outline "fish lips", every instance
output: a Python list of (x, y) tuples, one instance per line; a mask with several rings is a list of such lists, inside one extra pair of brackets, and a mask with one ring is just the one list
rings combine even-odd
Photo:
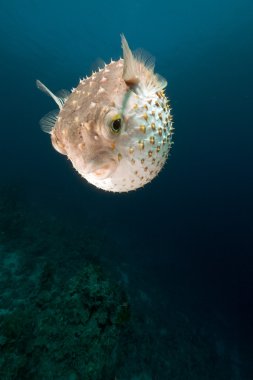
[(90, 156), (87, 164), (85, 168), (85, 174), (90, 175), (92, 175), (99, 179), (105, 179), (109, 177), (114, 173), (116, 169), (118, 164), (116, 159), (115, 156), (110, 153), (111, 152), (101, 150), (101, 151), (94, 153)]

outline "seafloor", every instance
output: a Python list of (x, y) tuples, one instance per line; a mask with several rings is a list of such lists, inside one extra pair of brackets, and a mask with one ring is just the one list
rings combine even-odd
[(128, 261), (128, 257), (118, 243), (112, 241), (95, 226), (82, 225), (81, 228), (71, 225), (60, 218), (41, 211), (35, 204), (31, 205), (18, 187), (5, 186), (0, 192), (0, 380), (24, 379), (37, 380), (179, 380), (246, 380), (236, 356), (234, 348), (231, 348), (223, 338), (211, 324), (202, 322), (173, 303), (176, 294), (165, 295), (153, 285), (145, 270)]

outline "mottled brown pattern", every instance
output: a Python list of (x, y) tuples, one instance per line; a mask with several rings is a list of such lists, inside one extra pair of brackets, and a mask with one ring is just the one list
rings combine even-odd
[[(172, 119), (168, 102), (163, 90), (167, 81), (153, 73), (153, 67), (148, 67), (139, 59), (132, 54), (124, 37), (122, 37), (123, 59), (111, 63), (89, 77), (80, 81), (79, 85), (73, 90), (62, 106), (58, 100), (42, 83), (39, 87), (53, 97), (61, 109), (55, 124), (50, 132), (53, 145), (60, 153), (67, 155), (76, 170), (91, 183), (100, 188), (108, 191), (121, 192), (133, 190), (144, 185), (152, 180), (162, 168), (167, 158), (171, 146), (172, 128)], [(119, 130), (115, 131), (111, 128), (114, 120), (118, 120)]]

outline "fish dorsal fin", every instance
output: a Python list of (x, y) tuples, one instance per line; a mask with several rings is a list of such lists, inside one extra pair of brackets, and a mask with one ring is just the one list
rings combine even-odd
[(62, 90), (56, 95), (49, 90), (43, 83), (38, 80), (36, 80), (36, 84), (39, 89), (44, 92), (48, 95), (51, 96), (56, 103), (59, 107), (61, 110), (69, 95), (69, 92), (66, 90)]
[(101, 58), (100, 57), (96, 59), (92, 64), (90, 68), (90, 71), (94, 72), (98, 72), (102, 70), (106, 65), (105, 61)]
[(70, 94), (71, 93), (67, 90), (63, 89), (59, 91), (56, 94), (57, 97), (62, 99), (64, 101), (63, 105), (65, 103), (68, 98)]
[(46, 133), (47, 133), (51, 134), (52, 130), (54, 127), (57, 120), (58, 114), (59, 114), (59, 110), (53, 110), (44, 116), (40, 121), (40, 125), (42, 130)]
[(148, 92), (150, 93), (160, 91), (167, 86), (167, 81), (162, 77), (154, 73), (154, 58), (143, 51), (140, 50), (135, 54), (131, 51), (124, 35), (121, 35), (121, 39), (123, 52), (124, 65), (123, 72), (123, 78), (126, 84), (135, 91), (136, 90), (141, 89), (142, 92)]

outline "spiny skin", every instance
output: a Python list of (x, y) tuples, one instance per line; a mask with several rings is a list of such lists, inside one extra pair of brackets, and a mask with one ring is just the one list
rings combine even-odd
[[(131, 51), (125, 52), (124, 58), (105, 66), (102, 70), (92, 74), (89, 78), (81, 80), (78, 86), (71, 93), (61, 110), (51, 134), (53, 146), (61, 153), (67, 155), (76, 170), (89, 182), (101, 189), (114, 192), (124, 192), (136, 189), (151, 181), (159, 172), (166, 161), (172, 142), (172, 119), (168, 102), (163, 90), (164, 84), (160, 82), (151, 69), (146, 67), (144, 63), (131, 56)], [(120, 115), (122, 125), (119, 134), (112, 133), (110, 126), (116, 115)], [(130, 54), (132, 62), (125, 62), (130, 60), (126, 53)], [(136, 69), (136, 74), (130, 71)]]

